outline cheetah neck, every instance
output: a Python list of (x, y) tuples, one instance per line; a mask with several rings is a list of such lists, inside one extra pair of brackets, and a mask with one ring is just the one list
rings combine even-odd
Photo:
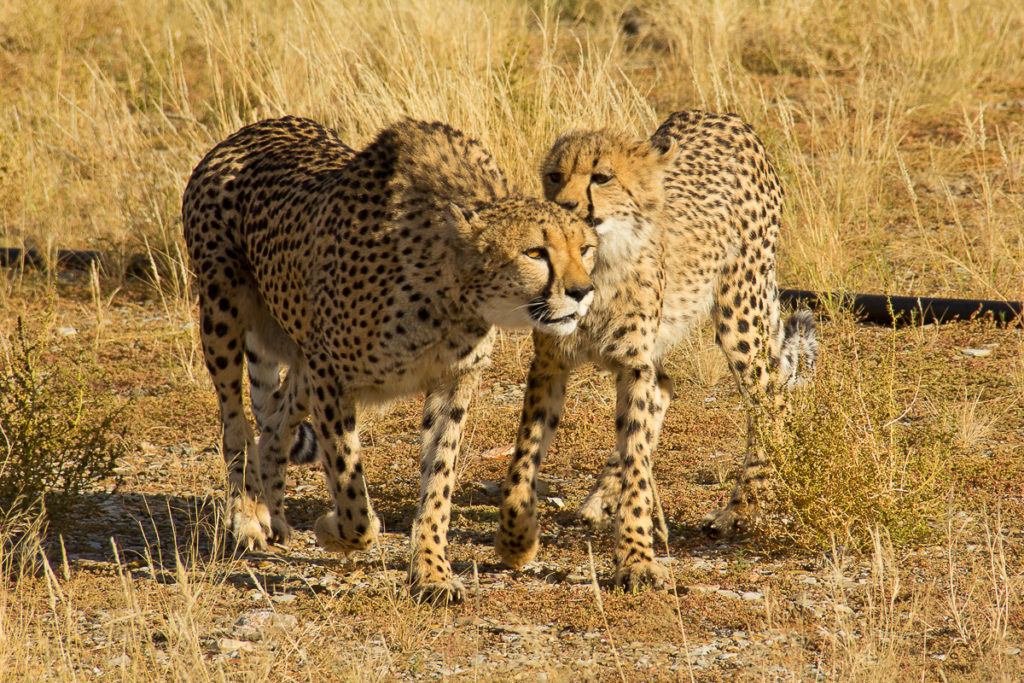
[(644, 218), (620, 216), (606, 219), (594, 228), (598, 236), (598, 247), (597, 258), (593, 275), (595, 281), (616, 281), (627, 275), (638, 258), (654, 246), (655, 228), (653, 223)]

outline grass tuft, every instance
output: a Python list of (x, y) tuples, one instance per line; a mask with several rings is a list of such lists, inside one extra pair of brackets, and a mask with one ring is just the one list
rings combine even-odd
[(109, 406), (107, 400), (89, 391), (88, 366), (74, 364), (70, 367), (54, 358), (44, 363), (39, 340), (30, 341), (19, 317), (15, 335), (2, 338), (3, 356), (0, 368), (0, 465), (0, 512), (44, 505), (51, 517), (64, 512), (74, 497), (95, 483), (113, 476), (117, 461), (126, 451), (118, 408)]
[(822, 548), (838, 540), (862, 550), (871, 547), (874, 530), (884, 528), (894, 544), (916, 544), (934, 540), (953, 491), (961, 451), (956, 448), (958, 434), (948, 421), (933, 419), (920, 396), (928, 394), (928, 359), (899, 352), (893, 331), (884, 350), (871, 352), (851, 326), (830, 339), (821, 357), (813, 383), (799, 389), (793, 394), (792, 408), (782, 419), (779, 427), (758, 434), (775, 469), (766, 502), (771, 531), (803, 547)]

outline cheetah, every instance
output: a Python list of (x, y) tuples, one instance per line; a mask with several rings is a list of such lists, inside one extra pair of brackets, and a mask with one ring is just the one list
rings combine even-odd
[[(406, 119), (384, 129), (360, 152), (345, 146), (333, 131), (305, 118), (285, 117), (247, 125), (213, 148), (194, 170), (183, 197), (183, 228), (199, 295), (201, 346), (219, 401), (223, 453), (228, 473), (226, 509), (235, 541), (248, 550), (288, 541), (291, 530), (284, 513), (284, 478), (289, 452), (318, 453), (334, 508), (314, 522), (318, 543), (344, 555), (369, 548), (381, 530), (366, 489), (357, 428), (358, 411), (404, 395), (426, 392), (422, 423), (420, 506), (412, 527), (409, 585), (413, 595), (459, 602), (465, 593), (446, 556), (455, 459), (460, 447), (466, 413), (483, 369), (488, 365), (496, 328), (531, 328), (554, 337), (574, 332), (594, 297), (590, 276), (596, 256), (596, 234), (585, 222), (556, 204), (511, 193), (502, 171), (479, 142), (446, 125)], [(252, 411), (260, 431), (257, 444), (242, 406), (243, 356), (249, 379)]]
[[(580, 363), (593, 362), (613, 372), (616, 379), (616, 446), (578, 514), (591, 525), (615, 520), (615, 583), (632, 589), (641, 585), (664, 587), (668, 573), (654, 558), (651, 511), (654, 496), (651, 463), (673, 386), (662, 365), (666, 353), (711, 314), (719, 343), (743, 396), (756, 414), (758, 406), (781, 405), (779, 388), (794, 385), (812, 370), (817, 347), (815, 320), (807, 310), (795, 313), (785, 328), (781, 325), (776, 279), (775, 256), (783, 194), (778, 178), (755, 131), (737, 116), (685, 111), (672, 114), (648, 140), (638, 142), (611, 130), (567, 132), (557, 140), (541, 166), (544, 195), (584, 219), (598, 232), (597, 262), (592, 277), (597, 291), (589, 313), (573, 334), (560, 337), (534, 332), (535, 356), (529, 372), (517, 444), (504, 481), (496, 550), (506, 563), (517, 568), (532, 560), (537, 550), (536, 476), (561, 418), (569, 372)], [(755, 517), (756, 492), (766, 476), (766, 459), (753, 440), (755, 419), (748, 417), (748, 446), (742, 473), (727, 505), (707, 518), (703, 525), (710, 534), (726, 535), (748, 527)]]

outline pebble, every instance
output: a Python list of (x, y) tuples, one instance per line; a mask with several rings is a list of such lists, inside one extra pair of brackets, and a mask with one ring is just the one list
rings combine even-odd
[(752, 601), (761, 600), (765, 597), (762, 593), (754, 591), (750, 591), (742, 593), (742, 599), (748, 601)]
[(251, 642), (224, 637), (217, 640), (217, 648), (221, 653), (238, 652), (246, 652), (254, 650), (255, 646)]
[(125, 667), (131, 663), (131, 658), (127, 654), (123, 654), (119, 656), (114, 658), (113, 658), (107, 662), (107, 666), (111, 668), (120, 668)]
[(977, 349), (965, 348), (960, 350), (965, 356), (970, 357), (983, 357), (988, 356), (992, 354), (992, 349)]
[(268, 610), (254, 610), (240, 615), (235, 622), (235, 626), (259, 629), (276, 629), (285, 631), (294, 629), (298, 625), (298, 620), (296, 616), (289, 614), (283, 614)]
[(805, 597), (796, 599), (793, 603), (798, 610), (816, 618), (820, 618), (822, 616), (822, 612), (819, 606), (813, 601)]
[(712, 644), (699, 646), (692, 649), (687, 655), (692, 658), (706, 656), (719, 653), (720, 651), (718, 647)]
[(67, 337), (68, 336), (73, 336), (77, 334), (76, 328), (72, 327), (59, 327), (55, 329), (59, 335)]

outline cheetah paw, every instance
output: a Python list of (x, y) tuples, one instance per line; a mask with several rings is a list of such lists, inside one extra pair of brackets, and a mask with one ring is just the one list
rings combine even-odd
[(268, 546), (268, 539), (272, 530), (270, 512), (266, 505), (252, 499), (233, 497), (228, 503), (231, 522), (230, 526), (236, 548), (249, 552), (266, 550)]
[(283, 516), (272, 516), (270, 522), (270, 528), (269, 541), (274, 544), (285, 545), (289, 542), (293, 529)]
[(410, 584), (410, 593), (417, 601), (434, 605), (455, 604), (463, 602), (465, 598), (465, 588), (461, 581), (454, 576), (447, 580), (430, 582), (414, 581)]
[(371, 547), (377, 538), (380, 530), (380, 521), (371, 511), (369, 523), (361, 529), (358, 527), (349, 534), (342, 529), (336, 512), (332, 512), (319, 517), (314, 524), (314, 530), (318, 544), (330, 551), (347, 555), (353, 552), (364, 551)]
[(593, 528), (601, 528), (611, 525), (615, 518), (618, 508), (618, 497), (605, 494), (602, 490), (595, 488), (577, 511), (577, 515), (589, 526)]
[(748, 533), (753, 529), (757, 522), (757, 513), (747, 512), (747, 505), (741, 506), (728, 505), (709, 514), (702, 521), (701, 530), (706, 536), (718, 539), (724, 539)]
[(522, 533), (507, 532), (500, 526), (495, 541), (495, 550), (504, 563), (510, 567), (517, 570), (529, 563), (535, 558), (539, 546), (536, 526)]
[(633, 593), (645, 587), (649, 587), (655, 590), (666, 590), (670, 582), (670, 574), (667, 568), (657, 561), (650, 560), (637, 562), (617, 569), (614, 575), (614, 583)]

